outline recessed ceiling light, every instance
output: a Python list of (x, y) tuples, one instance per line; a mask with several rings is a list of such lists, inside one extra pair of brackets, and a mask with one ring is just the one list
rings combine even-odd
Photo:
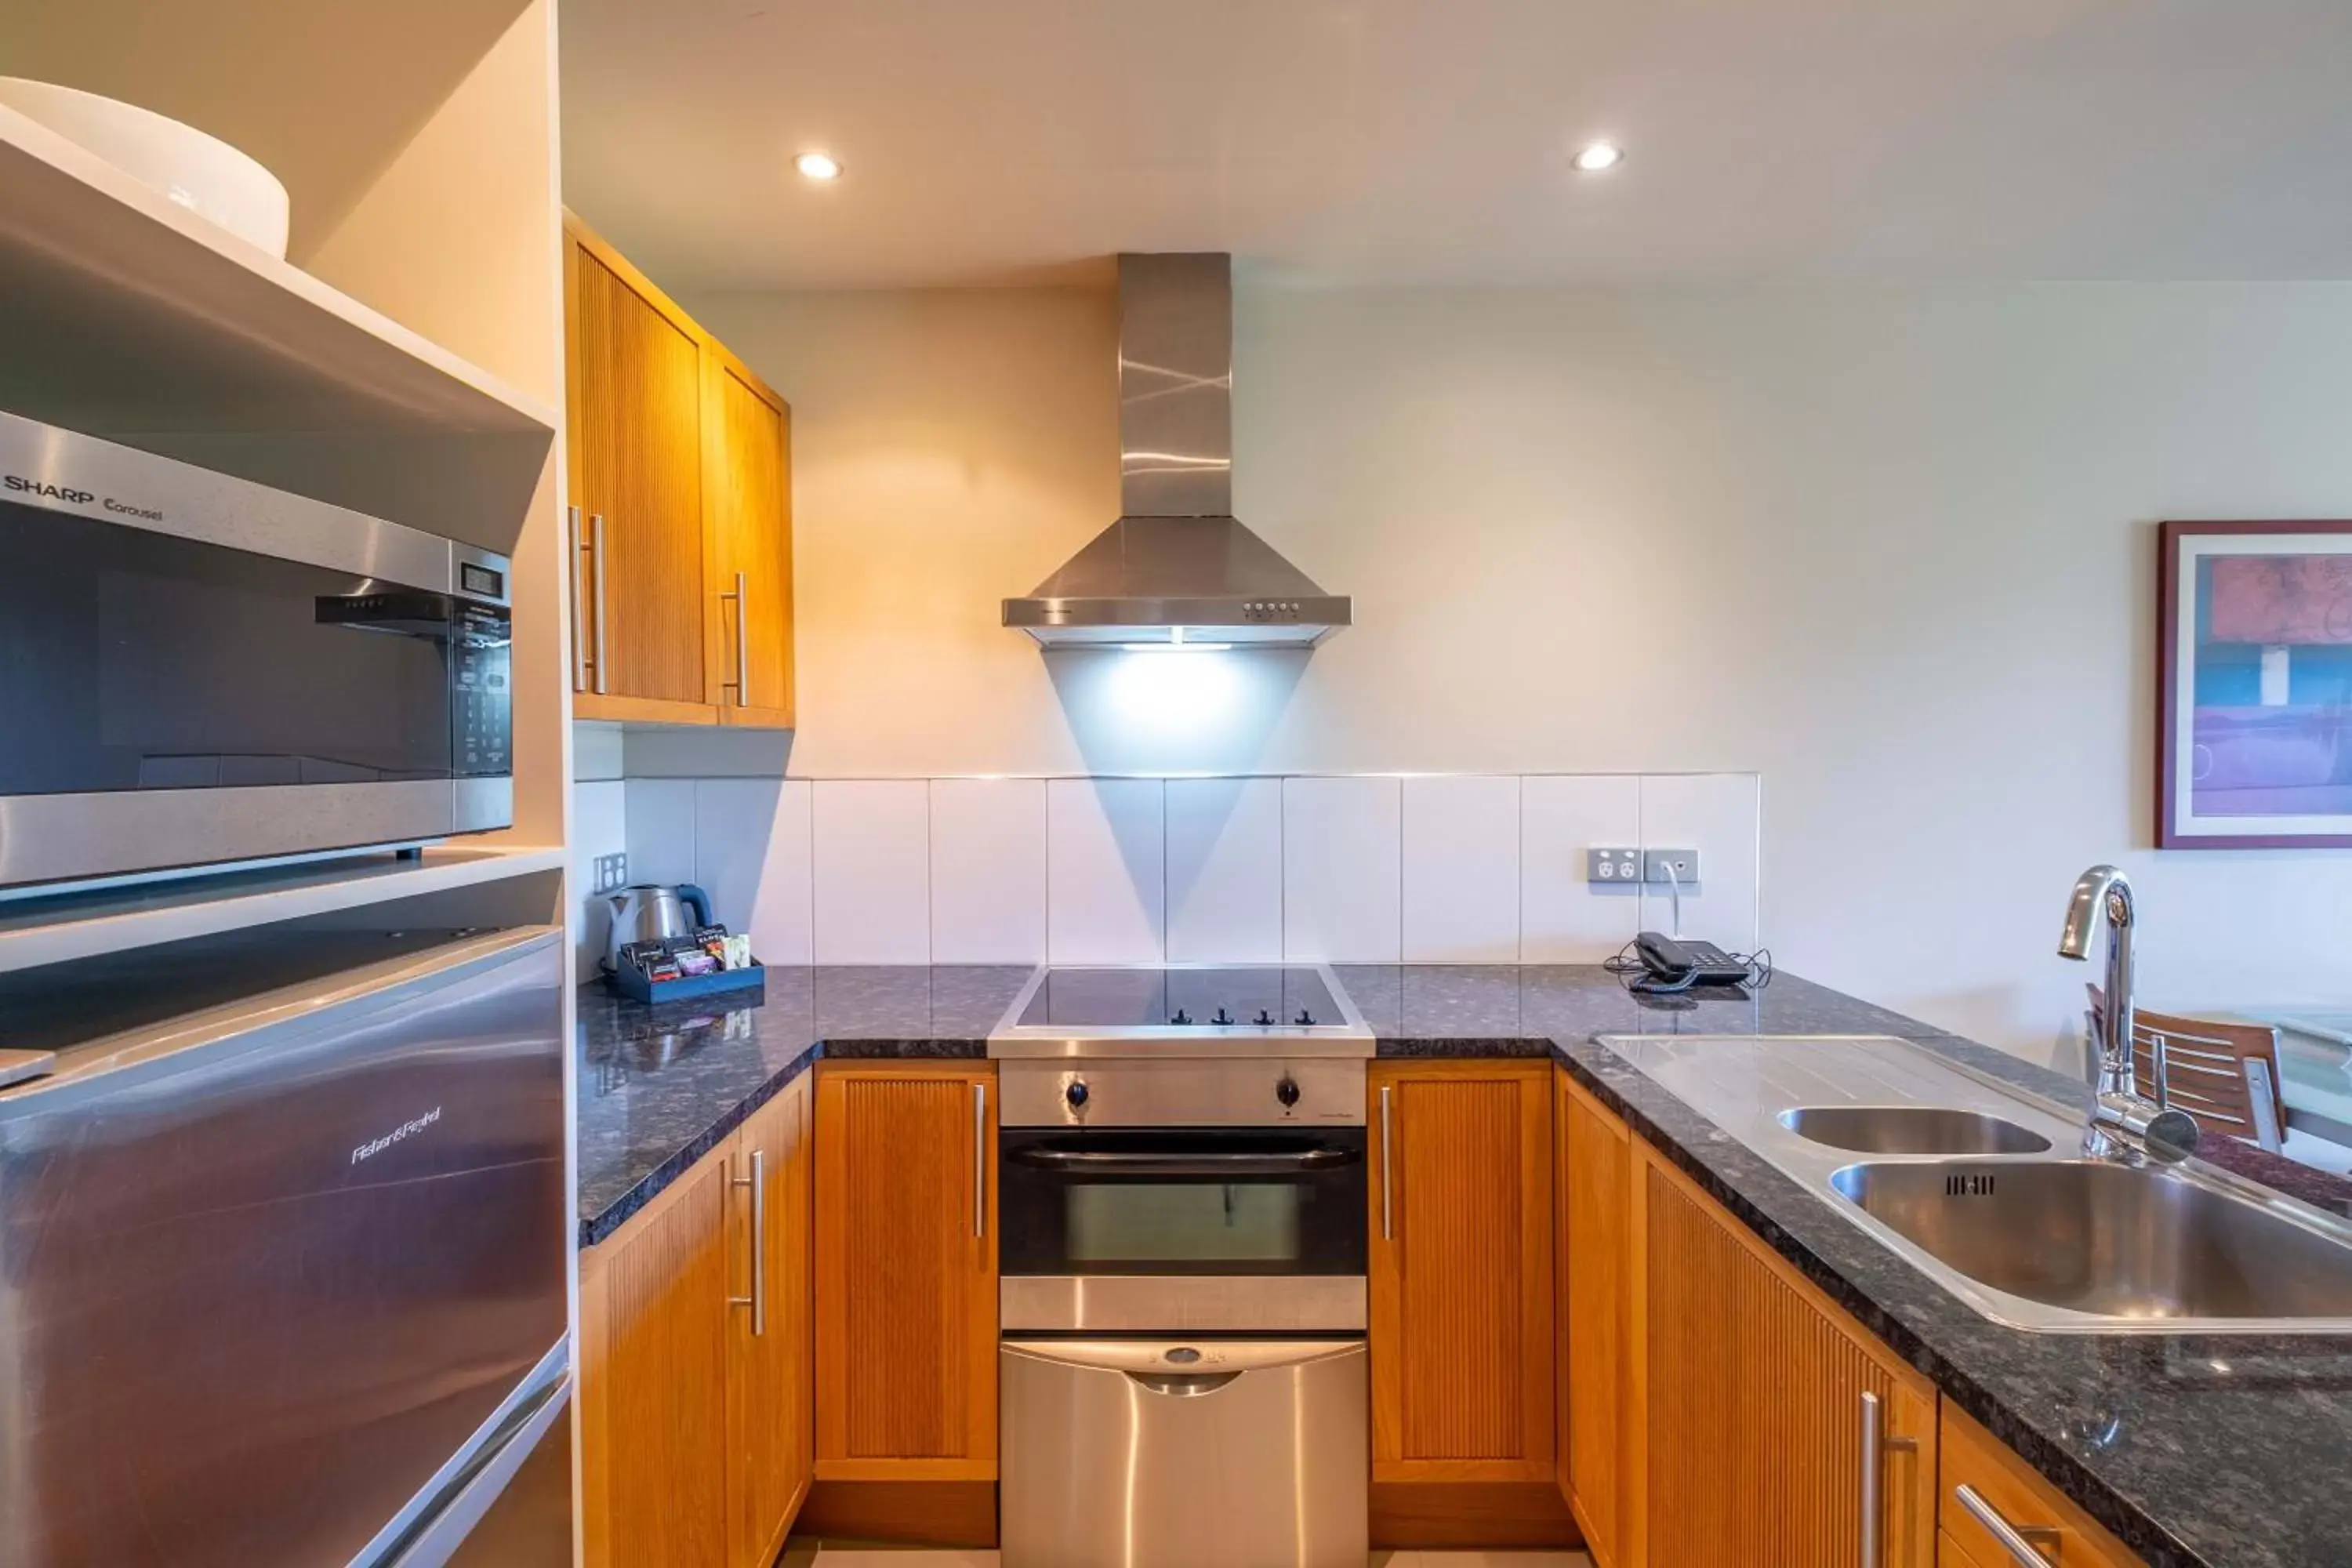
[(1573, 160), (1574, 167), (1581, 173), (1595, 174), (1609, 171), (1622, 163), (1624, 155), (1622, 149), (1612, 142), (1602, 140), (1591, 142), (1577, 153)]
[(822, 152), (812, 151), (800, 153), (795, 160), (795, 167), (804, 177), (820, 182), (828, 182), (838, 178), (843, 172), (840, 164), (835, 158)]

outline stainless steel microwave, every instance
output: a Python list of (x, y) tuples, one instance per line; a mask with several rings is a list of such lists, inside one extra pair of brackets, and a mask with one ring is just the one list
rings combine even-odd
[(509, 560), (412, 528), (0, 413), (0, 888), (12, 889), (231, 862), (416, 843), (512, 823)]

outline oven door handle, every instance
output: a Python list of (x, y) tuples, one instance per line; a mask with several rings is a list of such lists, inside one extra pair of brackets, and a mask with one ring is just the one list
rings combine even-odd
[(1239, 1152), (1158, 1153), (1017, 1148), (1005, 1157), (1020, 1163), (1059, 1172), (1215, 1177), (1255, 1174), (1287, 1174), (1328, 1170), (1360, 1161), (1360, 1151), (1324, 1146), (1286, 1153)]

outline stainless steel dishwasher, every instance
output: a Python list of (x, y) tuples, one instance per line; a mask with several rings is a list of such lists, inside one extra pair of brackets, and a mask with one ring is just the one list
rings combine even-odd
[(1363, 1341), (1148, 1341), (1124, 1340), (1006, 1342), (1002, 1347), (1002, 1557), (1007, 1568), (1361, 1568), (1369, 1550), (1368, 1356)]

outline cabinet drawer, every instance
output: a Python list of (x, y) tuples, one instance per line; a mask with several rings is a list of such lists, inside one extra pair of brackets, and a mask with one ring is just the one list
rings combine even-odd
[(1959, 1544), (1948, 1531), (1939, 1531), (1937, 1539), (1937, 1568), (1985, 1568)]
[(1937, 1518), (1945, 1538), (1945, 1563), (1958, 1562), (1965, 1568), (2023, 1568), (2023, 1564), (1972, 1513), (1959, 1496), (1965, 1486), (2022, 1533), (2047, 1562), (2062, 1568), (2139, 1568), (2139, 1559), (1979, 1425), (1946, 1400), (1941, 1410), (1941, 1477)]

